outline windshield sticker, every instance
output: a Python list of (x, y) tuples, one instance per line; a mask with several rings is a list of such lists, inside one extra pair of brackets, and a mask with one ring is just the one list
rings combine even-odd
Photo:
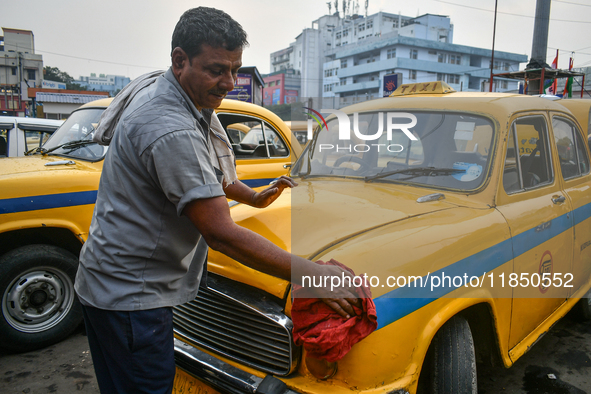
[(471, 141), (473, 138), (473, 132), (470, 131), (456, 130), (454, 135), (454, 139), (457, 140), (462, 140)]
[(455, 178), (463, 182), (471, 181), (477, 179), (481, 175), (482, 171), (482, 166), (474, 163), (455, 162), (452, 167), (454, 169), (460, 169), (466, 171), (463, 173), (461, 172), (451, 175)]
[(456, 130), (461, 131), (468, 131), (473, 132), (475, 129), (475, 122), (468, 122), (458, 121), (456, 125)]
[(469, 141), (473, 139), (473, 133), (475, 129), (475, 122), (466, 122), (460, 121), (456, 123), (456, 130), (454, 136), (454, 140), (464, 140)]

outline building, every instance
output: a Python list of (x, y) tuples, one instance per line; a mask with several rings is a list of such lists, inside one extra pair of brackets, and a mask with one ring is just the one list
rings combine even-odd
[[(301, 97), (322, 97), (333, 101), (336, 107), (370, 99), (382, 97), (384, 75), (398, 74), (405, 83), (439, 80), (444, 81), (458, 91), (477, 91), (488, 90), (492, 50), (453, 44), (453, 26), (448, 16), (426, 14), (415, 18), (381, 12), (366, 17), (355, 14), (342, 18), (337, 14), (324, 16), (313, 22), (312, 27), (304, 30), (289, 47), (270, 54), (270, 67), (273, 72), (292, 69), (301, 75)], [(493, 67), (496, 73), (519, 70), (520, 64), (528, 61), (527, 55), (495, 51)], [(493, 91), (518, 91), (518, 82), (510, 79), (494, 80)]]
[[(2, 28), (3, 34), (0, 38), (0, 115), (27, 117), (36, 117), (52, 119), (66, 119), (72, 111), (85, 103), (98, 99), (108, 97), (110, 91), (115, 92), (114, 87), (119, 89), (129, 83), (129, 78), (115, 76), (112, 81), (108, 81), (106, 92), (94, 91), (89, 92), (70, 90), (66, 90), (66, 84), (60, 82), (48, 81), (43, 80), (43, 60), (41, 55), (35, 54), (34, 38), (33, 31), (8, 28)], [(94, 90), (103, 90), (101, 85), (96, 85)]]
[(42, 56), (35, 54), (33, 31), (8, 28), (2, 27), (3, 34), (0, 38), (0, 114), (14, 116), (24, 116), (28, 115), (28, 88), (40, 87), (43, 76), (43, 63)]
[(331, 37), (334, 27), (339, 23), (340, 19), (336, 14), (324, 16), (312, 23), (312, 28), (304, 29), (301, 34), (296, 37), (296, 41), (290, 44), (289, 47), (270, 54), (270, 66), (271, 74), (277, 72), (284, 70), (292, 70), (299, 75), (301, 80), (299, 97), (321, 97), (323, 83), (322, 70), (327, 57), (325, 51), (332, 40)]
[(271, 73), (263, 77), (264, 82), (263, 95), (263, 102), (264, 106), (295, 103), (300, 95), (301, 83), (300, 73), (292, 69), (283, 69), (280, 71)]
[(85, 87), (90, 91), (101, 91), (108, 92), (110, 96), (114, 96), (128, 84), (131, 82), (131, 78), (117, 75), (109, 75), (101, 74), (97, 77), (95, 73), (91, 73), (91, 76), (80, 76), (78, 80), (74, 80), (73, 83), (80, 85), (81, 87)]
[(109, 92), (82, 91), (59, 89), (31, 88), (28, 91), (30, 114), (33, 117), (59, 120), (68, 118), (71, 113), (79, 107), (84, 104), (100, 99), (109, 98)]

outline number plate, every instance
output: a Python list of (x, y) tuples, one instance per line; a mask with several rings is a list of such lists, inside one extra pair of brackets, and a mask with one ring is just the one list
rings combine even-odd
[(212, 388), (205, 383), (181, 370), (177, 367), (172, 394), (221, 394), (216, 390)]

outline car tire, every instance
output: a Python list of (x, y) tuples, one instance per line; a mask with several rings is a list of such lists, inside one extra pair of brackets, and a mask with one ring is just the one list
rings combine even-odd
[(579, 300), (576, 306), (577, 311), (580, 318), (585, 321), (591, 321), (591, 290), (589, 290), (589, 291), (584, 297)]
[(13, 250), (0, 257), (0, 289), (2, 318), (0, 320), (0, 346), (6, 350), (22, 352), (38, 349), (59, 342), (71, 334), (82, 321), (82, 310), (74, 290), (74, 280), (78, 265), (78, 259), (71, 253), (61, 248), (50, 245), (27, 245)]
[(430, 359), (431, 388), (429, 392), (437, 394), (477, 393), (477, 385), (476, 362), (473, 338), (467, 320), (459, 316), (455, 316), (442, 326), (435, 336), (431, 346)]

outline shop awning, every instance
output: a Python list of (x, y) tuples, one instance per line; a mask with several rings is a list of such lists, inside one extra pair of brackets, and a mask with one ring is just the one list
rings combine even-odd
[(79, 104), (83, 104), (91, 102), (100, 99), (108, 98), (108, 95), (102, 95), (80, 94), (53, 93), (37, 92), (36, 95), (36, 102), (58, 103)]

